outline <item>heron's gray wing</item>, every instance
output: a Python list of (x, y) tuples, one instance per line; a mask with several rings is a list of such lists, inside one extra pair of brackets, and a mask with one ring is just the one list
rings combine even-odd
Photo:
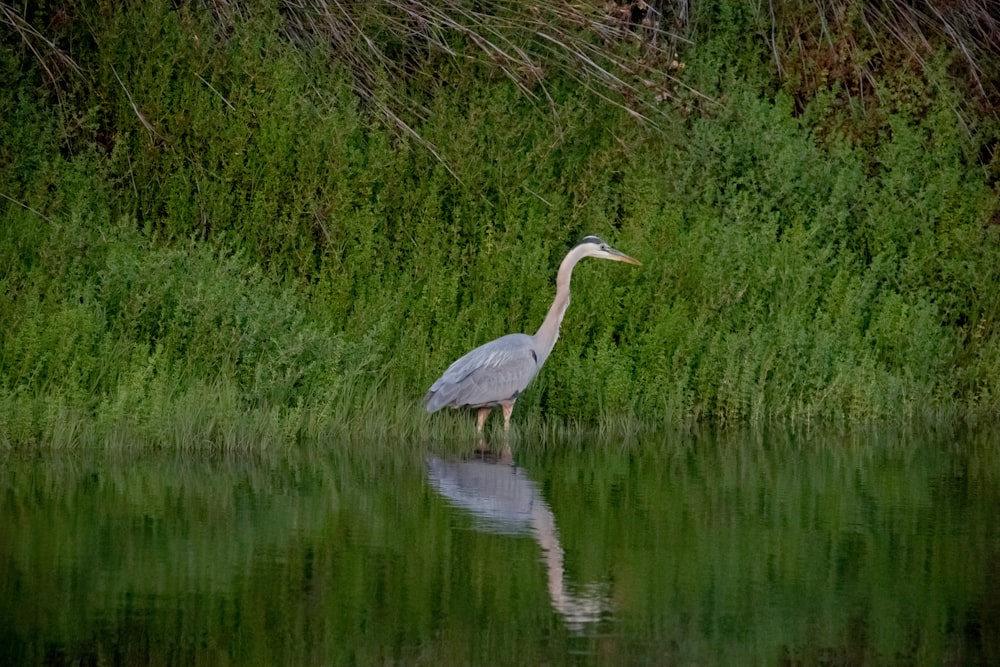
[(535, 482), (528, 478), (524, 470), (515, 466), (476, 460), (444, 460), (431, 456), (428, 460), (428, 476), (432, 485), (439, 493), (476, 518), (476, 527), (486, 532), (509, 535), (530, 535), (532, 530), (533, 511), (548, 507)]
[(446, 406), (453, 407), (489, 405), (512, 398), (525, 389), (538, 370), (538, 358), (534, 348), (533, 338), (525, 334), (511, 334), (485, 344), (473, 350), (454, 362), (432, 386), (425, 398), (429, 413)]

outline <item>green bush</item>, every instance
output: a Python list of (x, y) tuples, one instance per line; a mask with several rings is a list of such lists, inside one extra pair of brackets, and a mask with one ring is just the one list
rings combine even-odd
[(289, 40), (288, 16), (262, 5), (221, 17), (205, 6), (152, 3), (80, 8), (60, 36), (73, 42), (82, 77), (66, 76), (54, 90), (29, 50), (4, 49), (0, 67), (11, 83), (0, 95), (0, 191), (5, 194), (0, 227), (0, 397), (2, 441), (82, 443), (89, 432), (166, 443), (240, 443), (257, 433), (277, 441), (327, 433), (444, 433), (469, 426), (464, 420), (422, 416), (418, 398), (455, 357), (495, 336), (538, 328), (553, 297), (555, 268), (577, 237), (595, 232), (644, 262), (642, 268), (587, 260), (573, 275), (574, 297), (553, 356), (517, 407), (522, 423), (675, 425), (700, 420), (735, 423), (781, 420), (906, 420), (927, 414), (993, 415), (998, 407), (997, 193), (982, 153), (998, 129), (987, 117), (964, 127), (954, 112), (960, 93), (933, 73), (884, 90), (884, 106), (851, 110), (837, 81), (804, 99), (796, 83), (775, 78), (767, 46), (742, 29), (761, 19), (740, 4), (701, 4), (691, 26), (700, 41), (684, 50), (683, 87), (659, 106), (660, 124), (636, 122), (625, 98), (601, 100), (579, 75), (554, 69), (526, 90), (487, 62), (435, 57), (378, 89), (416, 104), (409, 135), (377, 115), (386, 108), (359, 94), (350, 64), (318, 43)]

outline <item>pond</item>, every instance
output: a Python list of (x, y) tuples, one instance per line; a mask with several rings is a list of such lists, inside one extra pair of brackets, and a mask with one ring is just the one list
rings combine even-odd
[(702, 664), (1000, 664), (1000, 437), (950, 428), (919, 432), (699, 434), (665, 435), (623, 442), (581, 441), (497, 444), (373, 443), (370, 447), (332, 443), (251, 455), (62, 453), (7, 454), (0, 471), (0, 664)]

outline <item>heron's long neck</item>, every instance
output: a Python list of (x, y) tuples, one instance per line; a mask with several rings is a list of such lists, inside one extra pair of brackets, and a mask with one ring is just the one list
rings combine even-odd
[(553, 348), (559, 334), (560, 325), (570, 301), (570, 282), (573, 269), (581, 255), (572, 250), (563, 260), (558, 270), (556, 284), (556, 296), (542, 324), (534, 336), (536, 341), (539, 354), (538, 365), (541, 366)]

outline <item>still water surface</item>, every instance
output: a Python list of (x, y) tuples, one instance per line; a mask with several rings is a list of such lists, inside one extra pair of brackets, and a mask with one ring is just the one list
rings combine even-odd
[(0, 664), (788, 664), (1000, 664), (1000, 437), (949, 431), (915, 434), (680, 436), (625, 442), (516, 443), (488, 454), (457, 444), (315, 446), (247, 456), (195, 453), (136, 456), (45, 453), (0, 460)]

